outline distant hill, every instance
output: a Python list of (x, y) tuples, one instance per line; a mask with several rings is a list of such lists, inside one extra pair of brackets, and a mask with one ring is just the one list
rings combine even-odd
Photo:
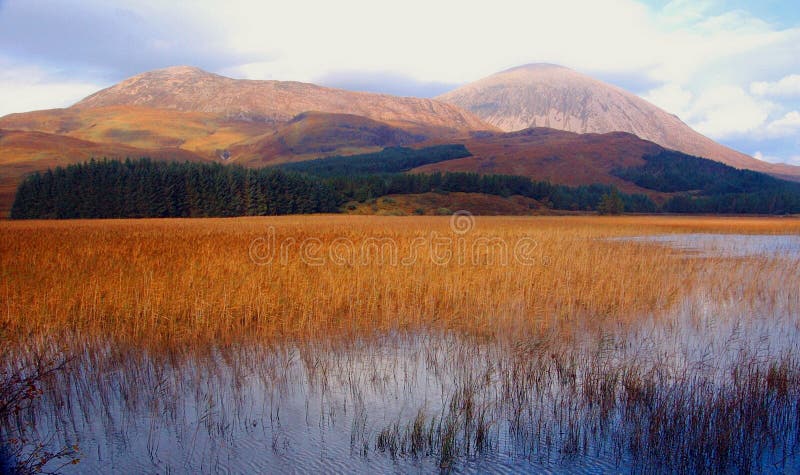
[(548, 64), (532, 64), (507, 70), (466, 85), (437, 97), (441, 101), (447, 102), (472, 112), (487, 122), (505, 131), (514, 131), (534, 127), (544, 127), (579, 133), (606, 133), (618, 131), (630, 133), (668, 148), (721, 162), (739, 168), (744, 168), (800, 180), (800, 167), (767, 163), (721, 145), (695, 131), (675, 116), (633, 94), (567, 68)]
[(518, 175), (570, 185), (589, 185), (595, 183), (605, 183), (614, 185), (625, 191), (641, 193), (644, 189), (613, 174), (614, 170), (621, 167), (630, 167), (644, 164), (643, 156), (657, 153), (665, 149), (657, 144), (643, 140), (631, 134), (619, 132), (604, 134), (580, 134), (545, 128), (534, 128), (510, 133), (477, 133), (463, 141), (472, 155), (465, 158), (427, 165), (414, 169), (415, 172), (476, 172), (484, 174), (503, 174)]
[(251, 165), (308, 159), (335, 154), (353, 154), (365, 151), (375, 151), (385, 147), (410, 145), (419, 143), (430, 138), (422, 133), (412, 133), (397, 127), (357, 115), (314, 112), (305, 112), (295, 117), (286, 124), (276, 129), (231, 147), (229, 155), (239, 162)]

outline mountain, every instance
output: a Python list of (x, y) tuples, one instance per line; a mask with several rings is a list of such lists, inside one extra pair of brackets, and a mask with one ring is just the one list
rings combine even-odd
[(460, 130), (471, 130), (492, 128), (473, 115), (451, 105), (433, 100), (340, 90), (305, 83), (267, 80), (247, 80), (233, 79), (210, 73), (194, 67), (177, 66), (136, 75), (86, 98), (74, 105), (75, 109), (115, 106), (140, 106), (181, 111), (210, 113), (225, 118), (261, 122), (287, 122), (302, 112), (314, 111), (357, 115), (403, 127), (431, 126)]
[(0, 214), (7, 212), (16, 186), (27, 173), (95, 158), (171, 157), (175, 160), (198, 160), (235, 162), (250, 166), (378, 150), (387, 146), (413, 145), (423, 140), (444, 140), (475, 130), (496, 130), (473, 115), (454, 106), (432, 100), (345, 91), (296, 82), (236, 80), (189, 67), (180, 66), (142, 73), (94, 94), (67, 108), (12, 114), (0, 118), (0, 129), (5, 130), (0, 157)]
[(693, 130), (678, 118), (633, 94), (567, 68), (548, 64), (533, 64), (510, 69), (455, 89), (435, 98), (472, 112), (485, 121), (505, 131), (513, 131), (534, 127), (545, 127), (579, 133), (605, 133), (617, 131), (627, 132), (660, 145), (692, 155), (711, 159), (736, 167), (759, 171), (786, 178), (800, 180), (800, 167), (763, 162), (717, 143)]

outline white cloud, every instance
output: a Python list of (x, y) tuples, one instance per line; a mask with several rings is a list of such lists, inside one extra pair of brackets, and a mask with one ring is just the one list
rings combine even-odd
[(711, 9), (715, 6), (715, 2), (710, 0), (672, 0), (665, 5), (662, 9), (661, 14), (665, 21), (678, 26), (700, 21), (708, 15)]
[(778, 81), (774, 82), (755, 82), (751, 84), (750, 89), (753, 94), (761, 96), (786, 97), (800, 97), (800, 75), (796, 74), (792, 74), (784, 77)]
[(285, 78), (290, 76), (304, 81), (338, 70), (401, 71), (417, 80), (457, 83), (470, 81), (506, 68), (530, 62), (550, 61), (590, 70), (619, 69), (640, 69), (653, 63), (646, 51), (658, 43), (659, 33), (652, 29), (648, 9), (634, 0), (621, 0), (594, 2), (567, 0), (561, 2), (497, 0), (490, 7), (476, 2), (412, 0), (390, 5), (370, 0), (343, 0), (338, 2), (293, 2), (253, 4), (240, 1), (216, 13), (221, 23), (237, 26), (229, 29), (231, 47), (251, 55), (268, 46), (274, 49), (275, 55), (256, 66), (243, 64), (241, 74)]
[(645, 98), (662, 108), (675, 114), (698, 131), (716, 140), (744, 134), (757, 132), (763, 129), (770, 116), (776, 110), (777, 105), (767, 100), (753, 97), (740, 87), (728, 85), (706, 89), (696, 95), (674, 84), (669, 84), (645, 94)]
[(697, 130), (714, 138), (723, 138), (738, 134), (748, 133), (756, 130), (765, 123), (775, 106), (768, 102), (756, 100), (741, 88), (733, 86), (723, 86), (706, 92), (699, 97), (693, 105), (693, 116), (697, 118), (693, 122)]
[(764, 128), (763, 134), (770, 138), (776, 138), (793, 136), (800, 134), (800, 112), (796, 111), (792, 111), (787, 113), (782, 117), (767, 124)]
[(674, 84), (667, 84), (659, 88), (650, 91), (643, 96), (645, 99), (661, 108), (674, 114), (685, 121), (689, 119), (691, 115), (691, 106), (694, 96), (690, 91), (683, 89), (680, 85)]
[[(655, 81), (678, 86), (691, 85), (698, 77), (709, 78), (708, 69), (735, 58), (738, 67), (740, 55), (763, 56), (764, 49), (778, 50), (780, 45), (794, 45), (796, 37), (770, 28), (766, 23), (742, 11), (715, 13), (719, 2), (711, 0), (675, 0), (657, 10), (638, 0), (561, 0), (495, 0), (490, 7), (480, 3), (451, 0), (413, 0), (391, 4), (369, 0), (283, 2), (232, 0), (224, 4), (211, 0), (199, 0), (189, 3), (123, 0), (110, 7), (98, 0), (89, 3), (65, 1), (53, 4), (46, 25), (49, 30), (58, 29), (59, 9), (69, 18), (76, 6), (93, 14), (93, 23), (114, 25), (116, 32), (132, 22), (136, 30), (118, 33), (81, 27), (79, 48), (49, 48), (44, 38), (54, 38), (53, 31), (37, 31), (44, 27), (25, 2), (13, 2), (0, 13), (8, 25), (17, 25), (14, 40), (0, 46), (16, 50), (27, 41), (37, 56), (60, 50), (61, 58), (109, 61), (108, 35), (113, 36), (113, 58), (134, 56), (140, 69), (147, 60), (138, 53), (148, 43), (147, 55), (160, 63), (170, 59), (188, 63), (187, 50), (203, 65), (216, 65), (217, 71), (242, 77), (285, 79), (309, 81), (340, 71), (401, 72), (414, 80), (456, 84), (471, 81), (506, 68), (530, 62), (553, 62), (585, 71), (636, 73)], [(8, 17), (16, 12), (28, 23), (18, 25)], [(170, 18), (168, 29), (158, 19)], [(786, 61), (797, 61), (790, 53)], [(103, 23), (102, 14), (112, 17)], [(129, 34), (134, 41), (123, 42)]]
[(0, 73), (0, 117), (11, 113), (68, 106), (100, 89), (101, 85), (88, 81), (73, 81), (60, 79), (49, 75), (39, 68), (33, 67), (4, 67)]

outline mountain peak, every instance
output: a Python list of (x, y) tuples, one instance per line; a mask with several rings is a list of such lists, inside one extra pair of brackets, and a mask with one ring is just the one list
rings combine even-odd
[(195, 66), (185, 65), (174, 65), (176, 66), (171, 66), (155, 71), (161, 71), (170, 73), (175, 74), (187, 74), (191, 73), (210, 74), (206, 71), (200, 68)]
[(182, 79), (186, 80), (207, 77), (222, 77), (194, 66), (182, 65), (178, 65), (144, 72), (126, 79), (121, 84), (130, 83), (143, 80), (178, 80)]
[(768, 164), (721, 145), (693, 130), (674, 115), (633, 94), (563, 66), (538, 63), (512, 68), (484, 78), (437, 97), (441, 101), (450, 103), (472, 112), (485, 121), (505, 131), (514, 131), (532, 127), (546, 127), (579, 133), (592, 133), (627, 132), (670, 149), (722, 162), (736, 167), (764, 171), (773, 170)]
[(363, 93), (327, 88), (307, 83), (266, 80), (248, 80), (234, 79), (211, 73), (192, 66), (175, 66), (139, 74), (81, 100), (73, 108), (82, 109), (118, 106), (135, 106), (189, 112), (209, 113), (229, 119), (271, 123), (287, 122), (299, 114), (311, 110), (322, 112), (360, 115), (374, 120), (404, 126), (431, 126), (455, 130), (483, 130), (492, 128), (471, 114), (451, 105), (428, 99), (398, 97), (382, 94)]

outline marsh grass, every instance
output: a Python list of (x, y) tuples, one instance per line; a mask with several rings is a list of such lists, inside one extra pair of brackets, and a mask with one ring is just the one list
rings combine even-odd
[[(467, 247), (480, 237), (496, 237), (511, 243), (524, 236), (536, 240), (532, 266), (513, 261), (501, 266), (488, 250), (473, 263), (441, 265), (434, 263), (428, 247), (412, 251), (413, 239), (432, 235), (453, 236), (448, 219), (432, 217), (397, 218), (323, 216), (263, 219), (0, 222), (0, 273), (2, 278), (0, 328), (11, 337), (73, 330), (82, 334), (99, 335), (139, 344), (143, 343), (235, 341), (241, 339), (307, 338), (320, 334), (356, 334), (425, 328), (450, 329), (489, 336), (501, 330), (535, 332), (558, 326), (569, 327), (576, 322), (632, 321), (641, 315), (668, 311), (687, 289), (696, 286), (699, 273), (718, 264), (737, 266), (722, 258), (707, 260), (675, 259), (676, 252), (640, 243), (607, 243), (602, 238), (623, 235), (704, 230), (773, 233), (800, 232), (798, 220), (717, 220), (653, 218), (478, 218), (475, 230), (464, 237)], [(369, 264), (312, 266), (303, 262), (297, 245), (289, 250), (286, 264), (254, 265), (247, 252), (253, 240), (266, 235), (269, 226), (274, 226), (278, 241), (320, 239), (320, 254), (326, 255), (337, 238), (347, 238), (357, 246), (372, 237), (393, 239), (401, 256), (418, 255), (411, 265), (387, 265), (374, 258)]]
[[(69, 355), (68, 367), (46, 379), (40, 398), (20, 413), (12, 427), (45, 427), (60, 435), (53, 448), (85, 430), (109, 431), (136, 448), (135, 438), (145, 436), (144, 456), (163, 469), (167, 455), (161, 445), (173, 435), (186, 464), (263, 431), (274, 453), (283, 453), (294, 442), (292, 428), (299, 424), (337, 433), (349, 430), (348, 454), (366, 460), (380, 453), (394, 460), (421, 460), (444, 470), (503, 457), (551, 466), (576, 460), (612, 460), (616, 467), (639, 472), (744, 472), (797, 466), (800, 431), (800, 302), (798, 261), (774, 256), (699, 256), (648, 243), (607, 240), (619, 236), (693, 232), (800, 234), (799, 220), (674, 218), (477, 218), (475, 229), (463, 237), (467, 245), (481, 237), (534, 238), (534, 265), (497, 265), (496, 255), (484, 254), (476, 262), (435, 264), (423, 248), (411, 265), (307, 265), (295, 247), (284, 262), (259, 267), (247, 255), (250, 244), (274, 226), (278, 239), (319, 239), (322, 254), (343, 237), (357, 244), (375, 236), (392, 238), (404, 256), (415, 238), (452, 234), (447, 217), (398, 218), (318, 216), (221, 220), (164, 220), (0, 223), (0, 307), (6, 366), (37, 362), (36, 354)], [(297, 405), (304, 408), (305, 420), (293, 417)]]

